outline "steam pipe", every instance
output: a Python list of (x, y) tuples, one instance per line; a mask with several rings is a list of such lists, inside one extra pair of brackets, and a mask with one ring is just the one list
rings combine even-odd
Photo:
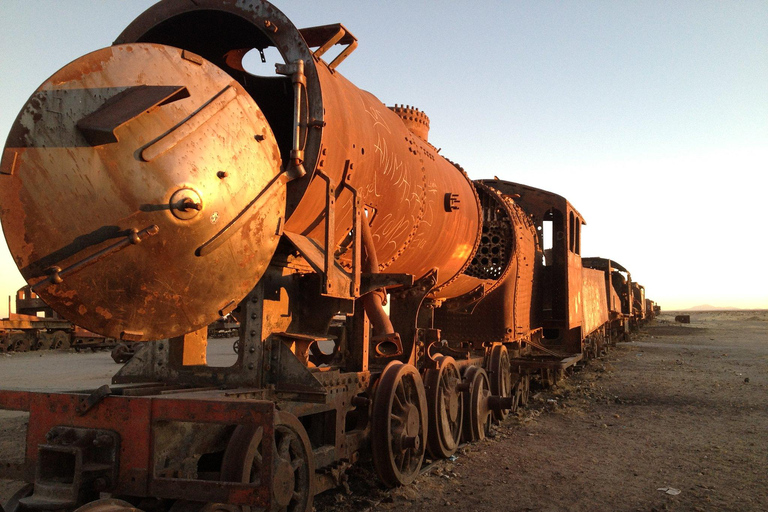
[[(383, 307), (386, 299), (386, 292), (381, 287), (368, 293), (362, 297), (364, 309), (372, 324), (374, 337), (388, 336), (394, 334), (394, 329), (390, 319)], [(364, 218), (361, 223), (362, 259), (362, 270), (366, 273), (379, 273), (379, 264), (368, 220)]]

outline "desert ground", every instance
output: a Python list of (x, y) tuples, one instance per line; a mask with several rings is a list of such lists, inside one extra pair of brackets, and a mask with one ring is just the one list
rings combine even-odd
[[(641, 329), (630, 343), (621, 343), (605, 357), (590, 362), (553, 388), (534, 391), (530, 405), (493, 428), (493, 437), (461, 448), (451, 460), (430, 462), (413, 485), (388, 491), (376, 483), (370, 464), (364, 461), (350, 473), (347, 486), (316, 496), (314, 509), (341, 512), (362, 510), (551, 511), (664, 511), (766, 511), (768, 502), (768, 311), (730, 311), (726, 312), (691, 312), (691, 324), (675, 324), (673, 312), (667, 312)], [(0, 388), (71, 389), (105, 384), (117, 368), (106, 353), (0, 354)], [(19, 454), (26, 417), (3, 411), (0, 415), (0, 460)], [(0, 480), (0, 503), (5, 503), (20, 483)], [(221, 343), (212, 357), (228, 358), (232, 343)]]

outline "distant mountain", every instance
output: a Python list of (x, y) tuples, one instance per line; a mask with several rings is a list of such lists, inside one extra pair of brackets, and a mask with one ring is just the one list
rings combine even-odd
[(729, 307), (718, 307), (707, 304), (701, 305), (682, 310), (684, 311), (729, 311), (738, 310), (741, 308)]

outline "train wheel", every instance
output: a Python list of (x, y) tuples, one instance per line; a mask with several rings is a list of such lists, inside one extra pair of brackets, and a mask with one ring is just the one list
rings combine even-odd
[(100, 499), (88, 503), (74, 510), (74, 512), (135, 512), (139, 510), (129, 503), (125, 501), (117, 499)]
[(414, 366), (393, 361), (386, 366), (379, 379), (373, 401), (371, 435), (373, 463), (382, 482), (391, 487), (410, 484), (418, 474), (422, 464), (426, 449), (428, 419), (427, 414), (427, 402), (424, 385), (420, 375)]
[(244, 509), (248, 509), (250, 507), (242, 507), (220, 503), (210, 503), (196, 502), (184, 500), (176, 500), (168, 510), (168, 512), (245, 512)]
[(428, 425), (427, 448), (433, 458), (445, 458), (451, 456), (457, 449), (460, 441), (463, 421), (463, 398), (458, 388), (461, 378), (460, 373), (453, 357), (441, 357), (438, 361), (438, 368), (427, 370), (425, 377), (425, 383), (429, 420)]
[[(491, 393), (496, 396), (503, 397), (508, 397), (513, 396), (514, 378), (511, 370), (510, 357), (507, 348), (500, 344), (494, 346), (491, 351), (489, 365), (489, 375)], [(498, 421), (503, 421), (509, 413), (516, 410), (518, 401), (515, 394), (515, 399), (511, 409), (504, 409), (497, 407), (493, 409), (493, 416)]]
[(491, 395), (490, 384), (487, 373), (481, 367), (473, 366), (466, 370), (464, 377), (469, 386), (469, 390), (464, 395), (464, 421), (462, 438), (467, 442), (475, 441), (484, 439), (490, 428), (491, 412), (488, 401)]
[(235, 354), (238, 354), (239, 352), (240, 343), (240, 339), (236, 339), (238, 340), (235, 340), (232, 347)]
[(70, 336), (66, 332), (62, 331), (55, 331), (53, 335), (53, 342), (52, 349), (69, 349), (71, 345)]
[(17, 332), (11, 334), (10, 339), (10, 349), (16, 352), (24, 352), (29, 351), (33, 347), (34, 341), (34, 337), (30, 333), (24, 332)]
[(34, 484), (29, 483), (25, 485), (15, 493), (11, 497), (7, 502), (5, 506), (5, 512), (18, 512), (22, 508), (19, 502), (22, 498), (27, 498), (25, 497), (31, 496), (34, 490)]
[(54, 337), (52, 333), (42, 332), (39, 336), (38, 344), (37, 346), (38, 350), (49, 350), (52, 346), (54, 342)]
[[(312, 449), (306, 432), (303, 426), (295, 416), (284, 412), (277, 412), (275, 418), (274, 436), (272, 440), (272, 475), (271, 494), (272, 510), (292, 512), (311, 512), (314, 495), (314, 475), (315, 469)], [(250, 425), (240, 425), (235, 430), (226, 448), (222, 464), (221, 481), (248, 483), (260, 483), (264, 461), (264, 428)]]

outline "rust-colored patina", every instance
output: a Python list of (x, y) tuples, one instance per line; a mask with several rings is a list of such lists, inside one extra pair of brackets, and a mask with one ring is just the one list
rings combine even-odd
[[(26, 459), (21, 465), (0, 465), (0, 474), (35, 482), (20, 504), (30, 510), (133, 512), (132, 503), (159, 512), (227, 509), (311, 511), (314, 495), (344, 483), (346, 470), (368, 451), (381, 480), (389, 486), (409, 484), (418, 476), (427, 449), (433, 457), (449, 457), (462, 441), (483, 440), (491, 425), (527, 402), (532, 377), (551, 385), (581, 359), (599, 356), (613, 334), (614, 322), (630, 317), (645, 300), (610, 262), (593, 265), (581, 258), (582, 216), (562, 195), (497, 179), (473, 182), (459, 165), (444, 158), (428, 140), (430, 118), (411, 105), (388, 107), (344, 78), (337, 69), (358, 43), (341, 23), (299, 30), (266, 0), (163, 0), (133, 21), (110, 47), (93, 52), (64, 67), (35, 92), (15, 122), (0, 165), (1, 220), (14, 258), (34, 291), (64, 317), (94, 331), (123, 339), (135, 353), (105, 387), (79, 392), (46, 394), (0, 390), (0, 407), (30, 411)], [(236, 364), (225, 368), (206, 365), (207, 325), (222, 317), (238, 331)], [(245, 67), (244, 55), (275, 48), (283, 61), (260, 75)]]
[[(0, 195), (4, 233), (21, 273), (44, 300), (66, 318), (90, 330), (113, 337), (134, 341), (167, 338), (205, 327), (219, 316), (217, 311), (235, 305), (261, 277), (277, 245), (284, 208), (285, 189), (280, 180), (280, 156), (272, 130), (255, 102), (235, 80), (212, 64), (187, 51), (160, 45), (140, 43), (109, 47), (80, 58), (53, 75), (34, 93), (14, 124), (3, 155)], [(100, 258), (98, 254), (122, 239), (128, 242)]]

